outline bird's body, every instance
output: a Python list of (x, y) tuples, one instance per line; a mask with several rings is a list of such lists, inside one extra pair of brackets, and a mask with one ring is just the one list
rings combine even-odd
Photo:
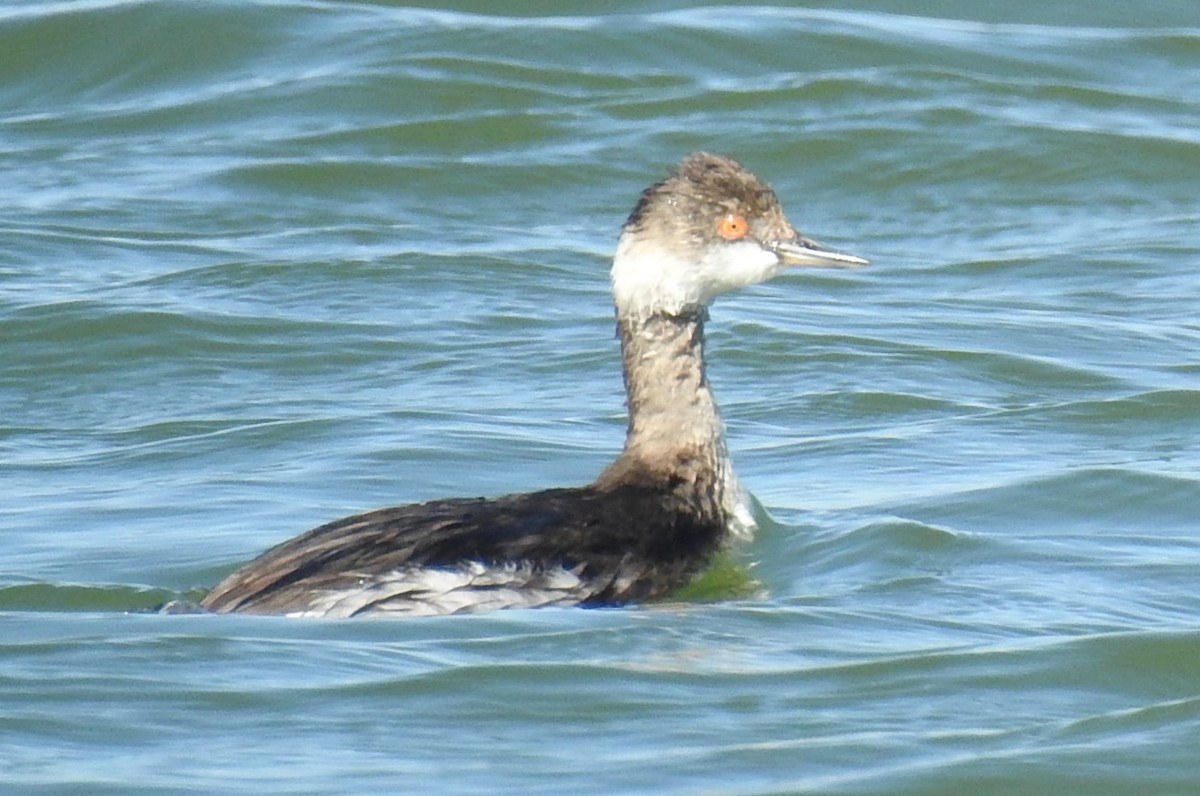
[(709, 303), (718, 293), (767, 279), (790, 265), (854, 266), (867, 261), (824, 249), (798, 235), (783, 215), (773, 192), (733, 160), (705, 153), (690, 155), (670, 177), (645, 191), (626, 224), (614, 260), (612, 277), (629, 410), (627, 438), (620, 456), (589, 485), (484, 499), (447, 499), (377, 510), (330, 523), (272, 548), (218, 584), (200, 603), (208, 610), (307, 616), (417, 615), (540, 605), (615, 605), (665, 597), (697, 575), (731, 536), (750, 522), (725, 446), (720, 418), (703, 367), (703, 329)]

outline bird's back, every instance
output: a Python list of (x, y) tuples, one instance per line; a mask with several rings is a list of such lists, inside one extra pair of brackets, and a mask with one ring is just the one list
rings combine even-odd
[(647, 486), (621, 485), (603, 490), (594, 486), (550, 490), (486, 499), (449, 499), (376, 510), (329, 523), (274, 547), (221, 582), (203, 599), (201, 606), (213, 611), (320, 616), (348, 616), (372, 613), (403, 614), (440, 614), (497, 608), (554, 605), (612, 605), (663, 597), (687, 582), (701, 568), (724, 534), (722, 520), (664, 500), (661, 491)]

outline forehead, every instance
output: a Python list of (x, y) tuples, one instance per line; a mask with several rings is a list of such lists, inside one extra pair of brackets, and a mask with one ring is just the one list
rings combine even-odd
[(735, 162), (721, 157), (692, 157), (682, 163), (674, 178), (677, 183), (675, 190), (686, 205), (688, 214), (694, 217), (718, 218), (730, 213), (745, 216), (760, 234), (785, 235), (790, 228), (775, 193), (769, 186)]
[(656, 226), (682, 227), (694, 235), (712, 232), (714, 222), (731, 213), (745, 216), (758, 235), (787, 236), (791, 231), (773, 189), (735, 161), (719, 155), (700, 152), (685, 158), (667, 178), (649, 188), (643, 193), (628, 222), (633, 227)]
[(778, 201), (772, 189), (747, 170), (731, 160), (714, 156), (688, 158), (682, 163), (674, 176), (665, 182), (674, 184), (673, 189), (697, 202), (730, 207), (737, 207), (752, 211), (764, 212), (778, 205)]

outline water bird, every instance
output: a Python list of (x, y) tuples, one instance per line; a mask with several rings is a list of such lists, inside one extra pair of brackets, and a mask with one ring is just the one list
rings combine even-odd
[(627, 397), (628, 423), (623, 450), (591, 484), (489, 498), (453, 498), (380, 509), (334, 521), (273, 547), (220, 582), (199, 603), (207, 611), (323, 617), (448, 614), (491, 609), (558, 605), (611, 606), (665, 598), (697, 576), (730, 540), (753, 531), (753, 517), (729, 459), (717, 406), (704, 370), (704, 325), (712, 299), (736, 288), (762, 282), (793, 266), (854, 267), (868, 264), (864, 258), (831, 250), (799, 234), (787, 219), (773, 190), (733, 159), (699, 151), (686, 157), (667, 177), (644, 190), (623, 227), (612, 263), (611, 282)]

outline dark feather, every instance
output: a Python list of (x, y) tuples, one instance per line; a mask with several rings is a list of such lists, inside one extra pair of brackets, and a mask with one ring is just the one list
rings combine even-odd
[(723, 536), (722, 517), (697, 515), (694, 508), (672, 507), (661, 491), (647, 486), (623, 486), (602, 490), (592, 486), (513, 495), (492, 499), (449, 499), (377, 510), (329, 523), (272, 548), (216, 586), (201, 602), (203, 607), (220, 612), (278, 613), (303, 610), (314, 592), (341, 588), (409, 567), (452, 568), (471, 561), (493, 566), (525, 564), (535, 571), (559, 567), (574, 571), (589, 587), (581, 592), (579, 602), (591, 605), (624, 603), (662, 597), (687, 582), (702, 566)]

